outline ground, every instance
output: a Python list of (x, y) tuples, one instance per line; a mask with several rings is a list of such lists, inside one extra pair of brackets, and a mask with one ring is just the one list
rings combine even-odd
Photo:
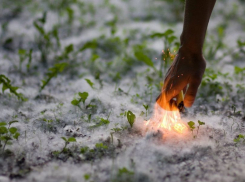
[[(203, 53), (207, 61), (207, 67), (194, 105), (181, 116), (184, 123), (195, 122), (195, 130), (190, 128), (183, 135), (175, 132), (145, 132), (144, 122), (152, 117), (155, 101), (161, 91), (164, 75), (179, 48), (179, 37), (182, 29), (184, 4), (183, 0), (176, 1), (164, 0), (60, 0), (53, 1), (43, 0), (22, 0), (0, 0), (0, 87), (2, 91), (0, 95), (0, 181), (61, 182), (97, 181), (102, 182), (113, 181), (138, 181), (142, 182), (163, 181), (245, 181), (245, 159), (244, 132), (245, 88), (244, 80), (245, 72), (244, 52), (245, 48), (244, 0), (228, 0), (218, 1), (213, 12), (206, 37)], [(204, 122), (205, 125), (198, 126), (198, 121)]]

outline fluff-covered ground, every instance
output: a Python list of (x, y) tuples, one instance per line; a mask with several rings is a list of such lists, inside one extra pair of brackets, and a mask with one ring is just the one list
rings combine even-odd
[[(40, 0), (32, 1), (28, 0), (18, 1), (0, 0), (0, 73), (8, 77), (12, 85), (20, 88), (16, 91), (23, 94), (27, 101), (23, 101), (7, 90), (0, 94), (0, 122), (19, 121), (12, 124), (19, 134), (17, 141), (9, 131), (8, 134), (14, 139), (4, 147), (3, 133), (1, 133), (0, 182), (19, 181), (48, 182), (113, 181), (138, 181), (142, 182), (163, 181), (245, 181), (245, 148), (243, 142), (244, 129), (245, 89), (244, 79), (245, 73), (244, 51), (245, 41), (244, 1), (238, 0), (218, 1), (211, 18), (204, 48), (204, 56), (207, 60), (207, 68), (195, 104), (182, 117), (185, 122), (194, 121), (198, 125), (198, 120), (206, 123), (200, 127), (196, 137), (197, 129), (180, 134), (174, 132), (160, 133), (142, 132), (142, 124), (152, 116), (155, 99), (160, 92), (163, 77), (170, 62), (169, 57), (161, 51), (170, 49), (173, 54), (177, 49), (182, 26), (184, 1), (144, 0), (84, 0), (54, 1)], [(88, 98), (77, 105), (70, 103), (75, 99), (80, 100), (79, 92), (88, 92)], [(132, 129), (128, 121), (127, 114), (130, 110), (136, 117)], [(42, 90), (42, 80), (46, 80), (51, 79)], [(169, 36), (159, 35), (169, 29)], [(58, 65), (57, 74), (51, 68)], [(149, 107), (147, 112), (142, 104)], [(65, 62), (64, 69), (59, 68)]]

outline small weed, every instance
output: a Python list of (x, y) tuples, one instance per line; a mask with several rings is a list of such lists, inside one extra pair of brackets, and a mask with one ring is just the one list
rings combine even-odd
[[(13, 120), (15, 121), (11, 121), (7, 124), (6, 122), (0, 122), (0, 148), (1, 146), (3, 153), (7, 144), (9, 145), (13, 144), (10, 141), (14, 139), (18, 140), (18, 138), (20, 135), (20, 133), (19, 133), (17, 128), (15, 127), (10, 127), (12, 124), (17, 122), (19, 121)], [(8, 126), (8, 127), (5, 126), (9, 125)]]
[(94, 89), (94, 83), (89, 79), (85, 79), (85, 81), (89, 84), (92, 89)]
[(146, 112), (145, 113), (147, 118), (148, 110), (149, 106), (148, 105), (144, 105), (143, 103), (143, 107), (145, 108)]
[(95, 147), (98, 149), (108, 149), (108, 146), (107, 146), (102, 143), (96, 143)]
[(63, 53), (59, 56), (57, 58), (58, 61), (61, 61), (69, 58), (69, 54), (71, 54), (73, 52), (74, 48), (73, 44), (69, 44), (69, 45), (65, 47)]
[(136, 116), (130, 111), (128, 111), (127, 114), (127, 118), (129, 125), (130, 123), (131, 128), (132, 128), (135, 121)]
[(17, 93), (17, 91), (19, 88), (20, 87), (15, 87), (11, 85), (11, 80), (7, 77), (6, 76), (1, 74), (0, 77), (0, 84), (2, 84), (2, 92), (3, 94), (5, 90), (9, 89), (10, 92), (16, 96), (17, 96), (18, 99), (23, 101), (27, 101), (28, 99), (23, 96), (23, 94), (19, 93)]
[(91, 175), (90, 177), (90, 174), (84, 174), (84, 178), (86, 181), (90, 179)]
[(65, 152), (63, 153), (67, 152), (67, 145), (72, 142), (76, 142), (76, 139), (73, 137), (68, 138), (62, 137), (61, 137), (65, 142), (65, 144), (63, 148), (60, 153)]
[(233, 141), (236, 143), (242, 142), (243, 144), (245, 141), (245, 135), (239, 134), (238, 137), (237, 135)]
[(108, 125), (110, 122), (108, 119), (100, 118), (100, 121), (96, 124), (92, 126), (89, 127), (89, 129), (93, 129), (98, 127)]
[(71, 102), (72, 105), (77, 106), (81, 109), (80, 105), (79, 105), (82, 101), (85, 108), (85, 102), (89, 94), (86, 92), (81, 92), (83, 93), (79, 92), (78, 94), (79, 98), (77, 99), (73, 99)]
[(63, 71), (68, 65), (69, 64), (64, 62), (62, 63), (58, 63), (56, 64), (52, 67), (48, 69), (48, 71), (46, 79), (42, 80), (42, 84), (40, 89), (40, 93), (43, 90), (53, 77), (57, 77), (58, 73), (64, 72)]
[(129, 182), (133, 182), (134, 180), (134, 173), (135, 172), (131, 171), (125, 167), (121, 168), (119, 168), (116, 175), (112, 181), (115, 182), (122, 182), (126, 181)]
[(192, 132), (193, 138), (196, 138), (198, 135), (199, 129), (201, 125), (205, 125), (205, 122), (200, 122), (202, 121), (198, 120), (198, 123), (196, 135), (194, 135), (194, 130), (196, 127), (195, 126), (195, 122), (191, 121), (188, 122), (188, 125), (190, 129)]

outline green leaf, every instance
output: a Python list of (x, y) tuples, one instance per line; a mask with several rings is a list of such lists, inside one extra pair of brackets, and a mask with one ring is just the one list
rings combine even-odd
[(68, 142), (68, 140), (64, 137), (60, 137), (66, 142)]
[(63, 72), (63, 71), (68, 65), (68, 63), (64, 62), (60, 63), (58, 63), (53, 66), (54, 67), (49, 68), (49, 72), (47, 74), (47, 78), (43, 80), (42, 81), (42, 85), (40, 89), (40, 91), (42, 91), (50, 81), (52, 78), (57, 76), (57, 74)]
[(168, 36), (174, 33), (175, 32), (171, 29), (166, 30), (164, 33), (167, 37)]
[(195, 129), (195, 123), (193, 121), (189, 121), (188, 123), (188, 127), (189, 126), (191, 130)]
[(147, 65), (155, 69), (154, 64), (150, 58), (142, 52), (137, 52), (137, 50), (134, 54), (135, 56), (138, 60), (143, 62)]
[(39, 26), (37, 22), (34, 22), (33, 24), (36, 29), (37, 29), (40, 34), (44, 36), (45, 35), (45, 31), (43, 27)]
[(75, 99), (71, 101), (71, 104), (75, 106), (77, 106), (80, 102), (77, 100)]
[(65, 51), (66, 55), (67, 55), (73, 51), (74, 50), (73, 45), (74, 44), (71, 44), (65, 47)]
[(17, 128), (15, 127), (11, 127), (10, 129), (9, 127), (9, 131), (11, 134), (15, 134), (17, 132)]
[(130, 175), (134, 175), (134, 172), (128, 170), (127, 168), (123, 167), (124, 168), (120, 168), (118, 171), (120, 176), (121, 175), (126, 174)]
[(199, 125), (205, 125), (205, 122), (200, 122), (202, 121), (198, 120)]
[(93, 49), (97, 48), (97, 43), (94, 39), (94, 41), (91, 41), (84, 44), (82, 48), (79, 49), (80, 52), (81, 50), (81, 52), (87, 49)]
[(92, 89), (94, 89), (93, 85), (95, 84), (90, 80), (89, 79), (85, 79), (88, 84), (89, 84)]
[(1, 136), (1, 140), (4, 141), (12, 140), (12, 138), (8, 136)]
[(245, 135), (239, 134), (233, 141), (237, 143), (240, 142), (241, 139), (245, 140), (243, 139), (245, 139)]
[(118, 132), (122, 130), (121, 128), (112, 128), (111, 130), (115, 132)]
[(85, 146), (86, 147), (82, 147), (80, 151), (82, 154), (86, 153), (89, 149), (89, 147)]
[(26, 54), (26, 50), (22, 49), (20, 49), (19, 48), (18, 53), (20, 56), (25, 56)]
[(127, 114), (127, 119), (131, 127), (133, 127), (133, 125), (135, 121), (136, 116), (130, 111), (128, 111)]
[(7, 124), (12, 125), (14, 123), (15, 123), (19, 122), (16, 120), (12, 120), (14, 121), (11, 121)]
[(102, 143), (96, 143), (95, 147), (98, 149), (107, 149), (108, 147)]
[(89, 180), (90, 179), (90, 175), (88, 174), (84, 174), (84, 178), (85, 180)]
[(6, 127), (5, 126), (1, 126), (0, 129), (0, 134), (4, 134), (8, 133), (8, 131)]
[(148, 111), (148, 107), (150, 106), (146, 105), (143, 104), (143, 105), (146, 111), (147, 109)]
[(170, 29), (167, 30), (163, 33), (159, 33), (159, 32), (151, 34), (150, 37), (152, 38), (156, 38), (157, 37), (158, 38), (167, 37), (172, 34), (174, 33), (174, 31)]
[(74, 137), (70, 137), (68, 140), (68, 142), (76, 142), (76, 139)]
[(31, 65), (32, 59), (32, 54), (33, 50), (31, 49), (30, 48), (28, 55), (28, 62), (26, 66), (29, 71)]
[(86, 92), (82, 92), (84, 93), (79, 92), (78, 94), (82, 100), (83, 104), (85, 102), (89, 94)]
[(93, 54), (91, 58), (92, 63), (93, 62), (99, 58), (99, 55), (95, 54)]
[(176, 38), (177, 40), (177, 37), (175, 36), (171, 36), (167, 39), (170, 45)]
[(106, 119), (100, 118), (100, 122), (94, 125), (89, 127), (90, 129), (102, 126), (107, 125), (111, 122), (110, 121)]
[(21, 101), (25, 101), (28, 99), (24, 98), (23, 94), (19, 93), (16, 92), (19, 87), (15, 87), (11, 85), (11, 83), (10, 79), (5, 76), (6, 75), (1, 74), (0, 77), (0, 84), (2, 84), (2, 93), (3, 91), (3, 94), (6, 89), (10, 89), (8, 90), (13, 94), (19, 98), (17, 99), (23, 100)]
[(5, 122), (0, 122), (0, 126), (4, 126), (8, 124)]
[(13, 137), (17, 140), (18, 140), (18, 138), (20, 135), (20, 133), (16, 132)]

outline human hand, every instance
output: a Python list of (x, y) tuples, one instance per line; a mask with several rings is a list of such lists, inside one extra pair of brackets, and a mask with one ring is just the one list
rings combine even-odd
[[(186, 52), (188, 51), (179, 51), (174, 60), (167, 73), (165, 77), (164, 84), (162, 88), (162, 92), (157, 99), (157, 103), (163, 108), (167, 110), (173, 110), (173, 101), (172, 99), (177, 96), (180, 92), (182, 90), (184, 90), (185, 94), (184, 101), (184, 105), (187, 107), (191, 107), (194, 102), (198, 88), (201, 82), (206, 66), (206, 62), (202, 55), (200, 54), (191, 54)], [(188, 83), (189, 85), (188, 89), (187, 87)]]

